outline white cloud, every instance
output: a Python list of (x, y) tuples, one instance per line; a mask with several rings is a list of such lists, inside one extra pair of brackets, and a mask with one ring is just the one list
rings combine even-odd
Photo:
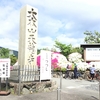
[(74, 24), (73, 22), (70, 22), (65, 25), (65, 29), (69, 30), (73, 28)]
[(19, 10), (17, 10), (10, 6), (6, 6), (8, 7), (0, 7), (1, 16), (0, 17), (0, 27), (2, 27), (0, 30), (0, 34), (4, 36), (4, 34), (6, 38), (6, 34), (7, 35), (12, 33), (8, 33), (12, 31), (13, 31), (13, 35), (15, 32), (14, 31), (16, 30), (14, 30), (17, 26), (18, 28), (19, 20)]
[(53, 47), (54, 43), (53, 39), (50, 37), (38, 37), (38, 47), (39, 49), (43, 48), (47, 48), (51, 49)]
[(100, 0), (41, 0), (15, 0), (13, 1), (1, 0), (0, 5), (0, 11), (1, 15), (0, 16), (0, 43), (2, 43), (0, 46), (6, 47), (19, 50), (18, 49), (18, 43), (19, 27), (19, 23), (20, 9), (27, 4), (37, 8), (38, 10), (38, 21), (39, 26), (38, 40), (38, 48), (52, 47), (56, 38), (63, 43), (70, 44), (70, 43), (75, 46), (80, 45), (80, 43), (83, 43), (83, 38), (84, 40), (83, 33), (83, 32), (87, 30), (89, 31), (93, 31), (95, 30), (100, 32), (100, 15), (99, 11), (100, 7)]
[(63, 27), (63, 25), (61, 21), (57, 19), (54, 19), (49, 16), (44, 15), (40, 13), (39, 20), (39, 31), (40, 29), (39, 35), (45, 35), (50, 36), (51, 35), (52, 36), (56, 34), (59, 30), (59, 29)]
[(18, 50), (18, 40), (16, 39), (17, 40), (12, 40), (8, 38), (4, 38), (0, 39), (0, 44), (1, 42), (0, 46), (3, 47), (8, 48), (14, 50)]
[[(100, 6), (100, 2), (99, 4), (100, 1), (98, 0), (93, 1), (95, 0), (81, 0), (81, 1), (82, 2), (88, 4), (89, 5), (96, 6)], [(80, 0), (77, 0), (79, 3), (80, 1)]]
[(70, 38), (66, 35), (64, 34), (60, 34), (57, 38), (58, 41), (59, 39), (59, 43), (60, 42), (67, 45), (72, 44), (73, 44), (74, 47), (80, 47), (80, 44), (83, 43), (84, 39), (85, 38)]

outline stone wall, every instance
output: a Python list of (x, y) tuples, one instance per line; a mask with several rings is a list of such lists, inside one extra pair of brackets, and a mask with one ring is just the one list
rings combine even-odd
[[(40, 92), (48, 92), (57, 90), (57, 86), (56, 81), (43, 81), (39, 82), (35, 82), (25, 83), (21, 83), (21, 88), (20, 91), (21, 89), (21, 94), (26, 94)], [(17, 83), (10, 83), (11, 91), (12, 94), (14, 94), (18, 95), (19, 93), (19, 84)]]

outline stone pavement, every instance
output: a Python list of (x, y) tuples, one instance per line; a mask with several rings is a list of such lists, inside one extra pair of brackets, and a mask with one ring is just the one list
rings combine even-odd
[[(57, 92), (55, 91), (51, 92), (43, 93), (38, 93), (23, 95), (19, 96), (13, 95), (4, 96), (0, 96), (0, 100), (57, 100)], [(63, 93), (65, 92), (61, 93), (61, 100), (99, 100), (97, 98), (93, 96), (84, 95), (80, 94), (82, 95), (78, 95), (69, 93)]]
[[(91, 82), (83, 80), (76, 80), (62, 79), (62, 87), (61, 96), (61, 100), (100, 100), (98, 99), (99, 97), (99, 91), (98, 82), (97, 81), (93, 82)], [(30, 94), (26, 94), (19, 96), (15, 95), (11, 95), (11, 94), (7, 96), (0, 96), (0, 100), (57, 100), (57, 91), (53, 91), (51, 92), (36, 93)], [(60, 87), (60, 79), (58, 78), (53, 78), (53, 80), (57, 81), (58, 86)]]

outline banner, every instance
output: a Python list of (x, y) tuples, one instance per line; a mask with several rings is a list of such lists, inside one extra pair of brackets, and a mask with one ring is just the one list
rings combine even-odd
[(46, 80), (51, 79), (51, 51), (41, 50), (41, 54), (40, 63), (40, 80)]
[(10, 77), (10, 59), (0, 59), (0, 76), (1, 78), (5, 78)]

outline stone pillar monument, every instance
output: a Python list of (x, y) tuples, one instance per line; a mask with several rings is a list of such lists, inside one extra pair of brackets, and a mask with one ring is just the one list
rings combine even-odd
[[(35, 76), (35, 72), (37, 65), (36, 67), (37, 63), (37, 39), (38, 27), (37, 23), (38, 25), (37, 21), (38, 23), (38, 10), (35, 8), (28, 5), (27, 5), (23, 7), (20, 12), (20, 27), (19, 40), (19, 44), (18, 59), (18, 65), (20, 65), (17, 69), (19, 70), (15, 71), (11, 71), (11, 75), (9, 79), (9, 80), (18, 81), (18, 82), (23, 81), (32, 81), (36, 79)], [(17, 68), (15, 67), (13, 70), (14, 70)]]
[(28, 5), (27, 5), (21, 9), (20, 14), (20, 29), (19, 40), (19, 44), (18, 59), (18, 64), (21, 66), (36, 66), (37, 52), (37, 41), (38, 25), (38, 16), (37, 18), (38, 14), (38, 10), (35, 8)]

